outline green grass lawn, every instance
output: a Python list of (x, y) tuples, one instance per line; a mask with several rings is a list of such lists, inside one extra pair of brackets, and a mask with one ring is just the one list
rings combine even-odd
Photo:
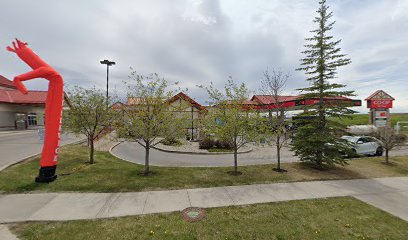
[[(355, 114), (350, 118), (346, 118), (342, 119), (342, 122), (346, 125), (367, 125), (369, 120), (368, 114)], [(398, 121), (408, 121), (408, 113), (391, 113), (391, 120), (392, 126), (395, 126)]]
[[(408, 157), (392, 157), (391, 160), (397, 164), (390, 166), (381, 164), (382, 158), (366, 158), (350, 161), (350, 165), (325, 171), (314, 170), (304, 164), (298, 163), (288, 163), (282, 164), (283, 169), (288, 169), (289, 173), (277, 173), (271, 170), (275, 164), (239, 167), (243, 174), (239, 176), (232, 176), (226, 173), (233, 167), (211, 168), (187, 168), (165, 167), (150, 167), (154, 174), (148, 177), (140, 176), (139, 173), (143, 171), (143, 166), (123, 161), (105, 152), (96, 152), (95, 159), (96, 163), (92, 165), (87, 163), (88, 155), (86, 147), (78, 145), (71, 145), (62, 148), (57, 172), (59, 176), (56, 181), (48, 184), (35, 183), (34, 179), (38, 173), (38, 157), (26, 162), (8, 168), (0, 172), (0, 192), (7, 193), (32, 192), (56, 192), (67, 191), (90, 192), (109, 192), (140, 191), (208, 187), (262, 183), (305, 181), (333, 179), (344, 179), (401, 176), (408, 176)], [(231, 166), (233, 160), (231, 155)]]
[(208, 152), (216, 152), (220, 153), (225, 152), (233, 152), (233, 151), (232, 149), (218, 148), (211, 148), (213, 149), (208, 149)]
[(199, 222), (191, 223), (182, 220), (179, 212), (164, 214), (159, 214), (99, 220), (86, 220), (62, 222), (27, 223), (13, 226), (12, 230), (22, 239), (31, 240), (37, 239), (60, 240), (77, 239), (98, 240), (108, 239), (112, 240), (143, 239), (199, 239), (203, 240), (248, 239), (337, 239), (405, 239), (408, 235), (408, 223), (400, 219), (351, 197), (325, 199), (303, 200), (274, 203), (206, 209), (207, 213), (206, 218)]

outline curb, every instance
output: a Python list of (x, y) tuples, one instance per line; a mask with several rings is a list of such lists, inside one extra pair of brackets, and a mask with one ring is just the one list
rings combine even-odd
[(2, 167), (0, 167), (0, 171), (2, 171), (8, 168), (18, 164), (26, 161), (31, 160), (31, 158), (33, 158), (40, 155), (40, 153), (36, 153), (38, 154), (34, 154), (23, 158), (17, 161), (6, 165)]
[[(0, 172), (6, 169), (7, 168), (11, 167), (20, 163), (30, 160), (30, 159), (41, 155), (41, 153), (37, 153), (23, 158), (17, 161), (6, 165), (2, 167), (0, 167)], [(87, 141), (85, 140), (87, 139), (83, 139), (75, 142), (63, 145), (64, 146), (79, 144)]]
[(113, 145), (109, 150), (109, 154), (110, 154), (115, 157), (123, 161), (135, 164), (136, 165), (141, 165), (141, 164), (134, 162), (133, 162), (129, 160), (124, 159), (114, 154), (112, 151), (115, 147), (124, 142), (125, 141), (120, 141), (122, 142), (119, 142)]
[(119, 142), (115, 144), (111, 147), (110, 148), (108, 152), (112, 155), (116, 157), (112, 152), (113, 148), (114, 148), (120, 144), (124, 142), (122, 141)]
[[(161, 167), (168, 167), (185, 168), (192, 168), (190, 167), (197, 168), (215, 168), (226, 167), (224, 166), (188, 166), (174, 166), (158, 165), (150, 164), (150, 166)], [(131, 163), (137, 165), (143, 165), (143, 164), (131, 161), (132, 160), (128, 160), (116, 155), (112, 152), (113, 149), (125, 141), (120, 141), (122, 142), (119, 142), (114, 145), (109, 149), (109, 153), (113, 156), (123, 161)], [(253, 149), (249, 150), (252, 151), (252, 150)], [(209, 155), (208, 153), (207, 155)]]
[[(187, 152), (183, 151), (167, 150), (156, 147), (150, 147), (152, 148), (159, 151), (170, 153), (182, 154), (197, 155), (222, 155), (233, 154), (233, 152)], [(253, 149), (250, 149), (245, 151), (239, 152), (237, 153), (239, 154), (244, 154), (249, 153), (253, 151)]]

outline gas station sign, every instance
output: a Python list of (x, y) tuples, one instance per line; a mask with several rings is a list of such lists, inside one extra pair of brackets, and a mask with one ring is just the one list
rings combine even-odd
[(376, 118), (388, 118), (388, 114), (387, 111), (376, 111)]
[(375, 111), (375, 125), (378, 127), (386, 127), (387, 125), (388, 116), (388, 112), (386, 111)]
[(392, 103), (393, 101), (391, 100), (383, 99), (380, 99), (376, 100), (371, 100), (370, 108), (374, 109), (381, 108), (392, 108)]
[(391, 125), (389, 110), (389, 109), (393, 107), (393, 101), (396, 100), (384, 91), (382, 90), (378, 90), (367, 98), (365, 99), (367, 102), (367, 107), (370, 108), (370, 117), (369, 122), (377, 127), (386, 127)]

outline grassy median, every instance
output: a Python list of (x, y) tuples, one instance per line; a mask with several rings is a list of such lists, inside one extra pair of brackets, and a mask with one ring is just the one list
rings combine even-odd
[(148, 177), (139, 176), (139, 173), (143, 170), (143, 166), (123, 161), (105, 152), (96, 152), (95, 159), (96, 163), (91, 165), (87, 162), (88, 155), (86, 147), (78, 145), (62, 147), (59, 164), (57, 169), (58, 179), (50, 184), (35, 183), (34, 179), (38, 173), (38, 158), (13, 166), (0, 172), (0, 192), (7, 193), (32, 192), (59, 192), (66, 191), (89, 192), (111, 192), (156, 190), (207, 187), (264, 183), (322, 180), (333, 179), (346, 179), (401, 176), (408, 176), (408, 157), (391, 157), (395, 165), (388, 166), (381, 163), (382, 158), (366, 158), (350, 161), (350, 165), (325, 171), (314, 170), (302, 163), (286, 163), (281, 166), (289, 172), (285, 173), (277, 173), (271, 170), (276, 165), (243, 166), (238, 169), (244, 173), (239, 176), (232, 176), (227, 173), (232, 167), (210, 168), (187, 168), (165, 167), (150, 167), (154, 174)]
[(244, 239), (374, 239), (405, 239), (408, 234), (408, 223), (400, 219), (353, 198), (337, 198), (293, 201), (285, 202), (206, 209), (207, 213), (206, 218), (199, 222), (191, 223), (182, 220), (179, 212), (166, 214), (159, 214), (99, 220), (87, 220), (63, 222), (29, 223), (13, 226), (12, 230), (22, 239), (31, 240), (40, 239), (57, 240), (80, 239), (95, 240), (162, 239), (200, 239), (207, 240)]
[[(342, 118), (341, 121), (343, 124), (348, 125), (367, 125), (369, 120), (369, 118), (368, 114), (354, 114), (349, 118)], [(395, 126), (398, 121), (408, 121), (408, 113), (391, 113), (391, 122), (392, 126)]]

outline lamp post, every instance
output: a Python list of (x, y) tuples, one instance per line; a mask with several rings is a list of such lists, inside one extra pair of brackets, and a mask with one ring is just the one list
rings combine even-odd
[(108, 99), (109, 95), (108, 93), (109, 87), (109, 66), (115, 65), (116, 63), (112, 61), (106, 60), (106, 59), (102, 61), (99, 62), (102, 64), (106, 64), (107, 66), (107, 79), (106, 90), (106, 94), (107, 108), (109, 107), (109, 103)]
[(191, 141), (195, 140), (194, 139), (194, 109), (192, 105), (191, 108), (191, 121), (192, 125), (191, 130)]

